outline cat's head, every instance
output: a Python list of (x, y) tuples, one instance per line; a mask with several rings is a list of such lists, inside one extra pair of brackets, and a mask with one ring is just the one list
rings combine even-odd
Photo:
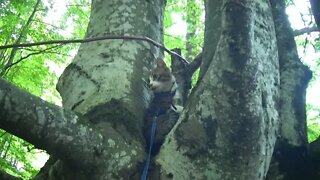
[(162, 59), (157, 59), (156, 62), (156, 67), (152, 70), (150, 75), (149, 78), (149, 84), (152, 91), (156, 93), (163, 92), (170, 92), (175, 83), (175, 79), (170, 70)]

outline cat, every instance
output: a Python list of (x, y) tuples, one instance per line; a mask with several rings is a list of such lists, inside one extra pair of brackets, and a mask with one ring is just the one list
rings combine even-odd
[(156, 62), (156, 67), (151, 71), (151, 75), (149, 77), (149, 85), (151, 89), (154, 93), (168, 92), (172, 92), (176, 91), (177, 87), (177, 84), (175, 78), (168, 67), (166, 65), (164, 61), (160, 59), (157, 59)]
[(144, 135), (147, 142), (147, 150), (150, 145), (150, 138), (152, 122), (154, 117), (157, 116), (157, 127), (152, 148), (152, 156), (158, 153), (163, 142), (166, 136), (170, 131), (178, 120), (179, 114), (178, 110), (175, 104), (175, 98), (177, 98), (177, 83), (175, 78), (165, 63), (162, 59), (157, 59), (155, 68), (151, 72), (149, 78), (149, 87), (153, 93), (153, 97), (148, 109), (146, 113), (144, 127)]

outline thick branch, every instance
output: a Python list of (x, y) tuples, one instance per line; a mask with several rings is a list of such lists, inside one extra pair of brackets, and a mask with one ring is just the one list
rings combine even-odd
[(87, 167), (93, 165), (98, 160), (93, 150), (102, 151), (102, 136), (91, 127), (90, 124), (85, 124), (80, 117), (71, 111), (66, 110), (62, 108), (44, 101), (40, 98), (27, 93), (21, 90), (2, 79), (0, 79), (0, 128), (5, 130), (33, 144), (38, 148), (47, 150), (49, 154), (53, 154), (64, 160)]
[(201, 51), (201, 53), (197, 55), (195, 59), (187, 66), (186, 75), (192, 77), (192, 76), (194, 73), (200, 66), (202, 62), (202, 57), (203, 53)]
[(168, 49), (163, 45), (147, 37), (140, 36), (120, 35), (106, 35), (108, 36), (98, 37), (88, 38), (84, 39), (64, 40), (56, 40), (46, 41), (31, 43), (14, 44), (10, 45), (6, 45), (0, 46), (0, 49), (14, 48), (17, 47), (29, 47), (42, 45), (55, 44), (61, 44), (80, 43), (84, 43), (96, 41), (111, 39), (121, 39), (134, 40), (138, 40), (145, 41), (153, 45), (162, 49), (168, 53), (175, 56), (179, 57), (178, 59), (183, 62), (187, 64), (189, 64), (189, 62), (184, 58), (178, 54)]
[[(191, 88), (192, 80), (192, 76), (196, 70), (200, 67), (202, 60), (202, 53), (200, 53), (191, 63), (187, 65), (180, 62), (176, 60), (177, 58), (173, 56), (171, 57), (172, 61), (172, 71), (174, 75), (176, 78), (178, 86), (178, 90), (181, 95), (181, 98), (178, 103), (180, 105), (184, 105), (187, 99), (189, 91)], [(181, 49), (175, 49), (171, 50), (174, 51), (179, 54), (180, 52), (181, 54)]]
[(47, 52), (49, 50), (57, 48), (61, 46), (62, 45), (54, 45), (56, 46), (51, 47), (41, 50), (39, 50), (35, 52), (29, 54), (25, 56), (20, 58), (20, 59), (13, 63), (11, 63), (8, 67), (7, 65), (7, 69), (8, 69), (24, 60), (25, 59), (29, 58), (31, 56), (41, 54)]
[(296, 36), (302, 35), (306, 33), (316, 32), (320, 32), (320, 29), (317, 27), (308, 27), (304, 28), (301, 29), (297, 30), (296, 30), (293, 32), (295, 37)]

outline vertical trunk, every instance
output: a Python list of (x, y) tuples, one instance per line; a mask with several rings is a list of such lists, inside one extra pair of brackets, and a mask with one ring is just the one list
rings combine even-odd
[[(37, 178), (39, 179), (131, 179), (137, 176), (140, 170), (139, 163), (144, 160), (144, 141), (142, 134), (142, 121), (145, 107), (149, 104), (150, 93), (145, 83), (149, 74), (148, 70), (152, 68), (152, 62), (156, 57), (161, 56), (160, 50), (154, 46), (142, 41), (124, 40), (110, 40), (85, 43), (81, 44), (77, 54), (70, 65), (66, 68), (59, 80), (57, 88), (62, 97), (64, 109), (70, 109), (85, 115), (97, 128), (102, 134), (106, 135), (105, 139), (109, 154), (113, 156), (108, 159), (101, 159), (101, 162), (97, 162), (97, 166), (90, 169), (79, 169), (74, 165), (63, 162), (52, 156)], [(162, 43), (162, 37), (163, 13), (165, 2), (164, 0), (153, 1), (143, 0), (130, 1), (128, 0), (98, 0), (92, 2), (91, 14), (86, 36), (87, 38), (108, 35), (121, 35), (144, 36), (148, 37), (158, 42)]]
[(170, 177), (174, 179), (245, 179), (264, 179), (269, 165), (276, 137), (276, 132), (278, 125), (278, 114), (277, 110), (279, 85), (278, 60), (275, 32), (269, 3), (263, 0), (255, 1), (246, 1), (225, 0), (223, 1), (206, 1), (206, 20), (205, 41), (201, 79), (190, 96), (184, 112), (179, 119), (178, 124), (169, 135), (157, 159), (163, 170), (161, 176), (164, 180)]
[[(129, 116), (124, 118), (121, 123), (125, 126), (129, 125), (136, 130), (136, 126), (140, 126), (144, 108), (148, 103), (148, 90), (145, 85), (143, 79), (146, 79), (153, 59), (160, 55), (159, 49), (145, 42), (128, 40), (108, 40), (81, 44), (79, 49), (77, 55), (61, 76), (57, 87), (62, 97), (64, 107), (71, 109), (84, 114), (93, 109), (98, 105), (103, 105), (105, 111), (113, 111), (118, 112), (121, 117), (125, 111)], [(113, 0), (111, 1), (93, 1), (92, 6), (91, 15), (86, 37), (93, 37), (107, 35), (128, 35), (146, 36), (159, 42), (162, 42), (162, 17), (164, 6), (164, 1), (152, 1), (138, 0), (133, 2), (124, 0), (120, 1)]]
[[(203, 52), (203, 56), (212, 59), (215, 53), (217, 45), (218, 42), (222, 32), (222, 23), (221, 18), (223, 2), (222, 0), (211, 0), (206, 2), (205, 9), (206, 13), (205, 22), (205, 30), (204, 47), (210, 46), (212, 48), (204, 48)], [(202, 63), (200, 69), (199, 79), (201, 79), (208, 69), (210, 61), (206, 60), (208, 61), (202, 61)], [(210, 34), (210, 36), (206, 36), (206, 34)]]
[(298, 56), (293, 34), (292, 30), (285, 11), (285, 0), (270, 0), (276, 32), (279, 56), (280, 74), (280, 82), (281, 86), (280, 97), (280, 124), (279, 137), (277, 140), (276, 147), (274, 151), (272, 164), (268, 174), (268, 179), (305, 179), (306, 171), (309, 167), (306, 165), (307, 145), (306, 111), (305, 108), (305, 97), (307, 84), (311, 77), (311, 72), (307, 67), (303, 65)]
[[(180, 106), (184, 106), (186, 102), (188, 95), (188, 93), (191, 88), (191, 77), (187, 77), (186, 75), (186, 71), (187, 65), (183, 62), (178, 60), (179, 57), (172, 55), (171, 58), (171, 64), (172, 72), (176, 79), (177, 85), (179, 87), (177, 87), (175, 103)], [(181, 49), (174, 49), (173, 51), (180, 55), (181, 55)]]

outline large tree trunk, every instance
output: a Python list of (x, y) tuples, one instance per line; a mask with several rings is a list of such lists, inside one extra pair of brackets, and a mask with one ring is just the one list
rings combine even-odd
[[(65, 109), (70, 109), (84, 115), (102, 131), (102, 135), (107, 139), (109, 145), (114, 144), (115, 147), (110, 154), (106, 163), (99, 173), (105, 176), (95, 176), (101, 179), (116, 179), (127, 178), (137, 173), (141, 169), (136, 165), (143, 161), (144, 156), (144, 141), (141, 130), (142, 130), (144, 110), (148, 105), (150, 98), (150, 93), (145, 83), (149, 74), (148, 70), (152, 67), (152, 60), (161, 55), (159, 49), (143, 41), (121, 40), (109, 40), (104, 41), (85, 43), (81, 45), (76, 56), (70, 65), (66, 68), (59, 81), (57, 88), (60, 93), (63, 100), (63, 105)], [(93, 1), (92, 4), (90, 21), (88, 26), (86, 38), (108, 35), (127, 35), (146, 36), (158, 42), (162, 42), (162, 28), (164, 4), (164, 0), (152, 1), (138, 0), (133, 2), (122, 0), (110, 0), (106, 1)], [(60, 174), (56, 179), (60, 179), (65, 176)], [(68, 164), (63, 162), (64, 169)], [(103, 163), (97, 161), (97, 165)]]
[(269, 170), (267, 179), (273, 180), (282, 179), (294, 180), (307, 179), (308, 164), (307, 155), (307, 136), (306, 117), (305, 102), (306, 88), (308, 83), (311, 78), (311, 73), (309, 69), (301, 63), (298, 55), (293, 33), (285, 11), (285, 0), (270, 0), (276, 31), (279, 56), (280, 74), (280, 82), (281, 86), (280, 97), (280, 109), (279, 113), (280, 117), (280, 125), (279, 134), (274, 152), (270, 170)]
[[(276, 132), (278, 125), (279, 78), (278, 59), (275, 32), (269, 3), (264, 1), (240, 1), (227, 0), (222, 1), (206, 1), (206, 20), (205, 43), (203, 61), (208, 65), (207, 70), (203, 71), (202, 78), (194, 90), (185, 109), (177, 124), (167, 139), (157, 159), (162, 168), (161, 180), (170, 177), (174, 179), (256, 179), (263, 179), (267, 172), (276, 138)], [(211, 28), (217, 25), (222, 25), (218, 31), (213, 31)]]

